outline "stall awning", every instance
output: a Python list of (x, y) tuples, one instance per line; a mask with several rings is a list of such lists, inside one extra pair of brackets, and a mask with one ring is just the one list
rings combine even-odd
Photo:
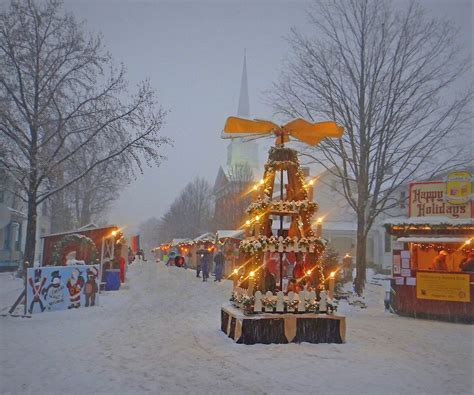
[(172, 247), (177, 246), (180, 244), (193, 244), (193, 240), (186, 238), (182, 238), (180, 239), (173, 239), (171, 243)]
[(245, 235), (245, 231), (243, 230), (218, 230), (217, 233), (217, 239), (219, 240), (228, 238), (239, 239), (243, 239)]
[(193, 240), (196, 243), (204, 243), (208, 242), (210, 243), (214, 243), (215, 239), (215, 234), (210, 232), (207, 232), (197, 237)]
[(404, 243), (408, 242), (419, 243), (432, 243), (430, 244), (439, 243), (441, 244), (446, 243), (457, 243), (457, 244), (466, 242), (470, 238), (454, 237), (399, 237), (401, 238), (397, 238), (397, 242), (404, 242)]
[(406, 224), (421, 225), (425, 224), (430, 225), (470, 225), (474, 224), (474, 218), (463, 218), (455, 219), (444, 216), (433, 216), (431, 217), (399, 217), (389, 218), (383, 221), (382, 224), (387, 225), (404, 225)]

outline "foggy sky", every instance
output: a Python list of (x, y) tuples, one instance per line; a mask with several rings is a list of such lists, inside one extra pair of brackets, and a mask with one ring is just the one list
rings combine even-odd
[[(104, 44), (116, 60), (125, 64), (132, 87), (140, 80), (149, 79), (163, 107), (169, 111), (162, 133), (174, 140), (174, 146), (163, 149), (168, 158), (159, 168), (146, 168), (144, 173), (124, 189), (109, 215), (109, 222), (127, 227), (126, 233), (134, 232), (139, 223), (152, 216), (161, 217), (183, 187), (196, 176), (203, 176), (213, 185), (219, 165), (225, 165), (228, 140), (221, 140), (219, 136), (227, 117), (236, 114), (237, 109), (244, 50), (246, 47), (251, 117), (273, 119), (272, 110), (264, 102), (264, 93), (277, 78), (280, 63), (289, 49), (284, 37), (294, 25), (306, 31), (306, 1), (293, 0), (279, 1), (190, 1), (66, 0), (65, 8), (87, 22), (86, 30), (103, 34)], [(423, 4), (434, 16), (450, 18), (460, 27), (463, 45), (472, 50), (472, 6), (470, 0), (424, 0)], [(265, 161), (265, 146), (260, 149), (260, 162)]]

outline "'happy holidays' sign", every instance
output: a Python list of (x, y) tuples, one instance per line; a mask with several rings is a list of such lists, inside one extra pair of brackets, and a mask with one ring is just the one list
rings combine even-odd
[(446, 195), (446, 182), (421, 182), (410, 184), (409, 203), (409, 217), (422, 217), (443, 216), (455, 219), (467, 218), (471, 218), (471, 202), (469, 201), (464, 204), (450, 204)]

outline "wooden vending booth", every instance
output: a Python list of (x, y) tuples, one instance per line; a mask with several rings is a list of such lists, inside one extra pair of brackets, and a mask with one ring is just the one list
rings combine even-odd
[(449, 199), (449, 182), (410, 183), (409, 200), (409, 216), (389, 219), (385, 224), (387, 232), (395, 238), (393, 251), (390, 307), (393, 312), (402, 315), (458, 322), (474, 323), (474, 249), (474, 226), (471, 193), (463, 203), (458, 201), (454, 205)]

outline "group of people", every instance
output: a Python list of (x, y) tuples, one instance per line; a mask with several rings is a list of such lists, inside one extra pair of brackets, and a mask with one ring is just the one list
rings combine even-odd
[[(224, 254), (219, 250), (214, 256), (206, 250), (201, 250), (197, 252), (198, 261), (196, 267), (196, 277), (201, 279), (201, 272), (202, 274), (202, 281), (206, 283), (209, 278), (212, 267), (212, 262), (214, 262), (214, 266), (215, 282), (221, 282), (224, 273), (225, 261)], [(171, 253), (170, 256), (164, 256), (163, 259), (166, 266), (174, 266), (186, 269), (190, 266), (192, 256), (190, 253), (185, 257), (182, 256), (175, 253)]]
[(223, 253), (219, 250), (212, 258), (211, 254), (206, 251), (202, 251), (198, 252), (198, 257), (199, 257), (196, 270), (196, 277), (200, 278), (201, 271), (202, 273), (202, 281), (207, 282), (211, 270), (212, 260), (215, 265), (214, 270), (215, 278), (214, 282), (221, 282), (223, 276), (225, 264), (225, 258)]
[[(436, 256), (433, 261), (432, 270), (443, 271), (448, 271), (447, 260), (448, 252), (442, 249)], [(459, 266), (459, 269), (464, 272), (474, 272), (474, 252), (470, 252), (461, 262)]]

